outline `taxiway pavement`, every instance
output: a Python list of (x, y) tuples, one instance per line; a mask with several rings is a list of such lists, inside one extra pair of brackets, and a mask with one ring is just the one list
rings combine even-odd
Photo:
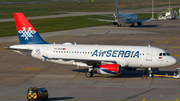
[[(5, 37), (0, 39), (1, 46), (0, 51), (0, 100), (5, 101), (25, 101), (28, 87), (45, 87), (49, 92), (49, 101), (71, 101), (69, 100), (78, 101), (144, 101), (156, 101), (160, 100), (171, 101), (176, 101), (180, 100), (180, 79), (166, 78), (154, 77), (152, 78), (142, 79), (143, 69), (139, 69), (136, 71), (123, 71), (121, 75), (117, 76), (107, 76), (95, 74), (92, 78), (86, 78), (85, 75), (87, 68), (76, 68), (76, 66), (56, 64), (49, 62), (44, 62), (41, 60), (35, 59), (31, 57), (24, 56), (9, 50), (4, 50), (3, 47), (9, 47), (10, 45), (19, 44), (18, 37)], [(172, 55), (176, 57), (179, 62), (180, 60), (180, 28), (180, 20), (168, 20), (166, 21), (153, 21), (145, 23), (140, 27), (128, 27), (128, 25), (123, 25), (123, 27), (118, 27), (114, 25), (85, 28), (62, 31), (53, 32), (45, 33), (41, 33), (41, 36), (51, 43), (75, 42), (78, 44), (92, 44), (115, 45), (135, 45), (146, 46), (149, 44), (156, 47), (162, 48), (166, 50)], [(174, 66), (162, 68), (155, 72), (158, 74), (166, 74), (173, 75), (173, 71), (180, 66), (180, 63), (178, 63)]]

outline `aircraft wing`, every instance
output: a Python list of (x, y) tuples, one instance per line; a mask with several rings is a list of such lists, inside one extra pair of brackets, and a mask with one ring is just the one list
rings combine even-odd
[(76, 59), (72, 58), (74, 59), (66, 58), (51, 58), (44, 56), (42, 57), (44, 57), (44, 61), (49, 60), (59, 60), (68, 61), (72, 61), (73, 60), (75, 62), (79, 62), (87, 64), (87, 65), (91, 65), (96, 64), (96, 65), (100, 63), (112, 63), (116, 64), (117, 62), (113, 60), (102, 60), (88, 59)]
[(101, 21), (112, 22), (118, 22), (116, 20), (112, 20), (100, 19), (92, 18), (88, 18), (88, 19)]
[(115, 16), (106, 15), (102, 15), (100, 16), (112, 17), (114, 18)]
[(128, 23), (132, 23), (143, 22), (147, 22), (152, 20), (147, 19), (149, 20), (133, 20)]

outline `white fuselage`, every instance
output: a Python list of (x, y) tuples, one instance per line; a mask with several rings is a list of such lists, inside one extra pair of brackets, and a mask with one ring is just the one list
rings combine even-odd
[[(94, 62), (109, 63), (116, 63), (120, 65), (122, 66), (120, 67), (150, 67), (155, 68), (162, 67), (171, 66), (177, 63), (177, 60), (173, 57), (169, 55), (160, 56), (160, 52), (162, 54), (168, 54), (165, 50), (158, 48), (154, 47), (138, 46), (121, 46), (111, 45), (113, 46), (105, 45), (84, 45), (64, 44), (31, 44), (27, 45), (14, 45), (9, 48), (19, 49), (22, 50), (22, 51), (16, 51), (23, 54), (30, 55), (33, 57), (44, 60), (43, 56), (48, 57), (47, 61), (63, 64), (77, 65), (78, 66), (89, 67), (93, 64), (90, 64)], [(31, 51), (23, 51), (25, 49), (29, 50), (33, 50)]]

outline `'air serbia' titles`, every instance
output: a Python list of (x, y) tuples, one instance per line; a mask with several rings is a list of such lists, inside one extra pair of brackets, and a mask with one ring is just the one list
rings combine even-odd
[(105, 51), (101, 50), (95, 50), (92, 55), (92, 56), (101, 57), (117, 57), (132, 58), (136, 58), (134, 57), (139, 58), (139, 51), (132, 51), (126, 50), (128, 51), (120, 50), (109, 50)]

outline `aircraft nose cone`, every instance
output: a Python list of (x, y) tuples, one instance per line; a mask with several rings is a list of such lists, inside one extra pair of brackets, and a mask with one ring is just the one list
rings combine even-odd
[(177, 59), (173, 57), (170, 59), (170, 65), (174, 65), (177, 64)]

